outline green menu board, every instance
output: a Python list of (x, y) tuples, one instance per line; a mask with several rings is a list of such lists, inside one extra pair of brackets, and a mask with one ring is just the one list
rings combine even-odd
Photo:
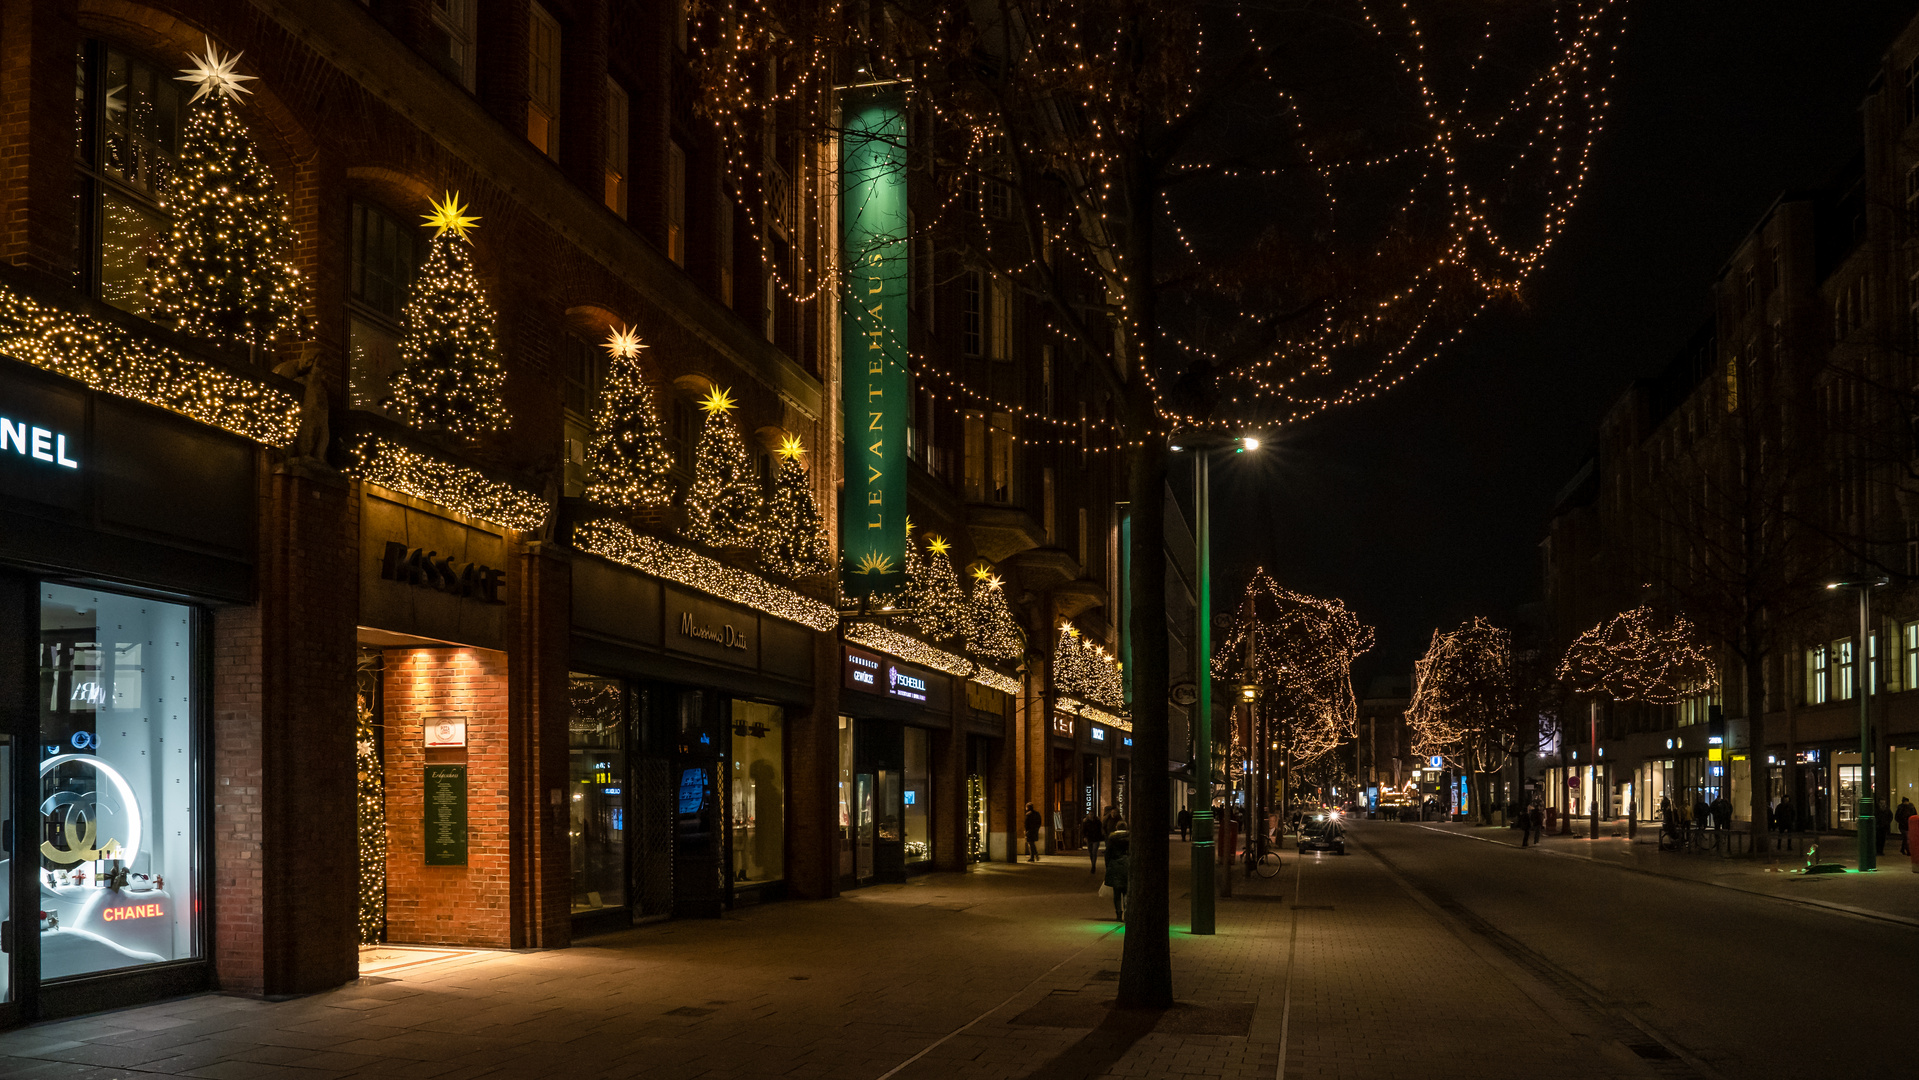
[(437, 764), (425, 766), (425, 865), (465, 866), (468, 860), (467, 766), (463, 764)]

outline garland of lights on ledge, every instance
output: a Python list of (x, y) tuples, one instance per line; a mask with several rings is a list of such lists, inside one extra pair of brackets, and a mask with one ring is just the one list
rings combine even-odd
[(544, 525), (549, 508), (544, 498), (489, 478), (473, 469), (396, 443), (382, 437), (362, 435), (346, 443), (347, 474), (398, 492), (432, 502), (461, 514), (507, 528), (530, 532)]
[(75, 380), (94, 389), (160, 407), (269, 446), (286, 447), (293, 442), (299, 427), (298, 399), (292, 394), (229, 372), (213, 364), (150, 341), (101, 318), (44, 306), (0, 281), (0, 354)]
[(851, 623), (845, 628), (844, 637), (847, 642), (899, 657), (904, 660), (970, 680), (992, 689), (1011, 695), (1019, 693), (1020, 685), (1017, 680), (965, 658), (924, 643), (904, 634), (872, 623)]
[(1062, 696), (1056, 699), (1056, 708), (1061, 711), (1072, 713), (1117, 730), (1128, 732), (1133, 730), (1131, 721), (1127, 719), (1069, 696)]
[(1104, 647), (1082, 637), (1076, 628), (1069, 625), (1062, 627), (1055, 647), (1053, 676), (1055, 688), (1108, 708), (1118, 709), (1124, 706), (1123, 678), (1117, 661), (1108, 655)]
[(838, 612), (830, 605), (775, 584), (751, 572), (726, 565), (694, 551), (637, 532), (622, 523), (596, 520), (574, 529), (574, 545), (577, 549), (782, 619), (805, 625), (820, 631), (830, 631), (838, 625)]

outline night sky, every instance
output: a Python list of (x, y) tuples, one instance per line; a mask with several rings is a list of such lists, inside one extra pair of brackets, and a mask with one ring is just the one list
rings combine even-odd
[(1378, 627), (1379, 647), (1359, 664), (1360, 679), (1409, 670), (1436, 628), (1479, 614), (1505, 623), (1514, 607), (1539, 598), (1538, 549), (1554, 499), (1590, 451), (1597, 420), (1632, 380), (1662, 369), (1709, 314), (1709, 289), (1719, 268), (1779, 192), (1819, 184), (1839, 168), (1862, 139), (1856, 111), (1887, 45), (1919, 7), (1910, 0), (1656, 0), (1634, 4), (1611, 115), (1598, 145), (1586, 193), (1524, 304), (1481, 317), (1458, 344), (1386, 397), (1331, 412), (1283, 434), (1258, 456), (1214, 468), (1217, 600), (1230, 605), (1253, 563), (1263, 563), (1289, 588), (1343, 598), (1362, 620)]

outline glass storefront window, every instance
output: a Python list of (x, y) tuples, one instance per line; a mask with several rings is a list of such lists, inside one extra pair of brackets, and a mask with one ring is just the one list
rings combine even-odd
[(1855, 828), (1856, 824), (1860, 791), (1860, 755), (1856, 752), (1835, 754), (1836, 790), (1835, 806), (1838, 828)]
[(626, 905), (625, 839), (627, 809), (631, 802), (626, 791), (625, 710), (619, 681), (574, 673), (568, 682), (571, 707), (569, 726), (569, 827), (572, 879), (571, 912), (578, 913)]
[(783, 709), (758, 702), (737, 700), (732, 703), (732, 746), (731, 807), (733, 880), (737, 883), (755, 883), (778, 880), (783, 877), (784, 813)]
[(932, 854), (930, 826), (932, 794), (930, 767), (930, 734), (924, 729), (906, 727), (904, 731), (903, 810), (904, 838), (904, 861), (909, 865), (930, 860)]
[(63, 585), (42, 584), (40, 615), (40, 923), (43, 977), (53, 979), (196, 957), (201, 950), (196, 931), (198, 846), (197, 777), (192, 679), (195, 657), (191, 611), (185, 606)]

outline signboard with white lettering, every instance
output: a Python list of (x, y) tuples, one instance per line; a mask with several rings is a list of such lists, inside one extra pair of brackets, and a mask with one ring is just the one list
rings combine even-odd
[(843, 664), (843, 685), (848, 689), (877, 695), (937, 712), (945, 712), (950, 706), (950, 677), (942, 673), (904, 663), (894, 658), (846, 646)]

